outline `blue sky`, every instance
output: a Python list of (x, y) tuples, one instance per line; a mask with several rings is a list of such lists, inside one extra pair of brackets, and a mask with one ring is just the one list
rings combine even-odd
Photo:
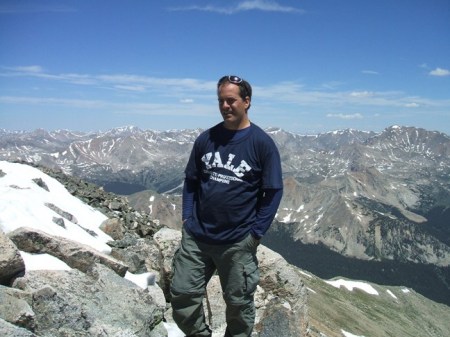
[(319, 0), (287, 1), (252, 0), (246, 1), (185, 0), (148, 1), (144, 0), (0, 0), (0, 128), (11, 130), (32, 130), (37, 128), (91, 131), (130, 125), (156, 130), (206, 128), (220, 122), (215, 89), (217, 80), (224, 74), (240, 75), (251, 83), (254, 90), (250, 119), (262, 127), (276, 126), (296, 133), (309, 134), (347, 128), (380, 131), (391, 125), (417, 126), (450, 134), (450, 0)]

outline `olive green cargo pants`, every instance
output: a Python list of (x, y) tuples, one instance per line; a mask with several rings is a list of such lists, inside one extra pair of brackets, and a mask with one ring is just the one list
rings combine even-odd
[(183, 229), (183, 233), (180, 247), (174, 256), (173, 267), (174, 274), (171, 287), (171, 302), (174, 320), (182, 331), (188, 336), (211, 336), (211, 332), (205, 321), (202, 302), (205, 294), (206, 285), (217, 269), (223, 292), (223, 296), (227, 306), (226, 311), (227, 330), (225, 336), (240, 337), (248, 337), (252, 333), (255, 317), (254, 295), (259, 279), (258, 262), (256, 256), (256, 252), (259, 242), (250, 234), (242, 241), (234, 244), (224, 245), (212, 245), (198, 242)]

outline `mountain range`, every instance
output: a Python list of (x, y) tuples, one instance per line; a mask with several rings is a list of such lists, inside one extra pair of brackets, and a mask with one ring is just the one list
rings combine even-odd
[[(276, 219), (264, 241), (266, 245), (282, 254), (288, 262), (308, 270), (321, 277), (343, 276), (373, 281), (382, 284), (405, 285), (436, 301), (450, 305), (450, 137), (445, 134), (414, 127), (392, 126), (378, 133), (347, 129), (315, 135), (300, 135), (273, 128), (265, 129), (279, 147), (283, 168), (284, 194)], [(133, 206), (172, 228), (179, 228), (180, 196), (184, 169), (194, 140), (202, 130), (178, 130), (162, 131), (142, 130), (136, 127), (124, 127), (101, 132), (85, 133), (65, 130), (53, 131), (37, 130), (30, 132), (0, 130), (0, 160), (23, 161), (61, 170), (67, 174), (79, 177), (101, 186), (106, 190), (127, 196)]]

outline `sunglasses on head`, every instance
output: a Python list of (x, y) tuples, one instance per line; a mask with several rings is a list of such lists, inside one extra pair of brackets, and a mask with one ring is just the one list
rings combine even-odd
[(228, 81), (234, 84), (238, 84), (242, 82), (243, 80), (243, 79), (237, 76), (231, 75), (232, 76), (227, 76)]
[(252, 91), (251, 87), (245, 80), (238, 76), (232, 75), (226, 75), (228, 76), (224, 76), (218, 81), (217, 86), (218, 90), (220, 86), (225, 83), (231, 83), (236, 85), (239, 86), (240, 90), (240, 95), (244, 100), (247, 96), (251, 97)]
[(234, 84), (239, 84), (243, 82), (243, 79), (238, 76), (232, 75), (226, 75), (228, 76), (223, 76), (218, 82), (218, 86), (219, 86), (226, 81), (227, 81)]

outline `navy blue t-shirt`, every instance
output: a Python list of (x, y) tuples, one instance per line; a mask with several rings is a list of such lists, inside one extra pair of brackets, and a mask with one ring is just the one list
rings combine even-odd
[[(264, 189), (282, 189), (283, 185), (280, 158), (278, 150), (272, 139), (260, 128), (253, 123), (248, 129), (236, 131), (226, 130), (221, 122), (200, 135), (195, 142), (185, 171), (186, 179), (196, 181), (193, 214), (184, 224), (189, 233), (202, 242), (217, 244), (225, 244), (237, 242), (247, 236), (255, 222), (257, 209)], [(241, 132), (238, 138), (236, 132)]]

